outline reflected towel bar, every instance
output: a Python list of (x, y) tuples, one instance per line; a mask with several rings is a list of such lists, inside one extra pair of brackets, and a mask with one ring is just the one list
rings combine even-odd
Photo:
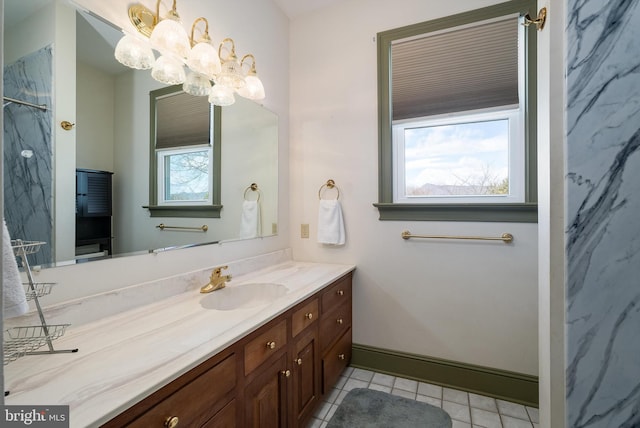
[(49, 109), (46, 105), (40, 105), (28, 102), (13, 98), (9, 97), (3, 96), (3, 101), (7, 101), (7, 104), (12, 103), (23, 105), (46, 111)]
[(471, 236), (458, 236), (436, 235), (415, 235), (410, 233), (412, 232), (406, 230), (401, 233), (402, 239), (407, 240), (411, 238), (445, 239), (472, 240), (502, 241), (505, 243), (512, 243), (514, 238), (512, 234), (508, 233), (504, 233), (499, 237), (493, 237)]
[(204, 225), (200, 227), (195, 227), (175, 226), (169, 226), (162, 223), (160, 224), (155, 227), (161, 229), (159, 230), (172, 229), (192, 230), (205, 232), (208, 230), (208, 226)]

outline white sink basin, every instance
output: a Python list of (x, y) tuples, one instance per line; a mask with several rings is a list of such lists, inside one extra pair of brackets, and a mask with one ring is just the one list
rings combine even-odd
[(288, 292), (288, 288), (282, 284), (268, 283), (248, 283), (239, 285), (228, 285), (224, 288), (210, 293), (201, 299), (201, 306), (206, 309), (225, 310), (243, 309), (266, 305), (274, 301)]

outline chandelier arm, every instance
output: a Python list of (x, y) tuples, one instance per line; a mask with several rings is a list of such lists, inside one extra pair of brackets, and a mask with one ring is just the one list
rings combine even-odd
[(209, 27), (208, 20), (204, 17), (200, 17), (196, 19), (192, 25), (191, 29), (190, 38), (190, 42), (192, 47), (197, 43), (194, 36), (195, 29), (198, 23), (201, 22), (205, 22), (205, 29), (203, 34), (201, 40), (206, 42), (210, 42), (211, 40), (208, 33)]
[(223, 60), (222, 56), (221, 52), (222, 48), (226, 41), (231, 43), (231, 49), (228, 56), (224, 59), (224, 61), (230, 60), (237, 59), (235, 52), (235, 44), (232, 38), (226, 38), (221, 41), (221, 42), (219, 46), (218, 55), (221, 60)]
[(257, 74), (256, 67), (256, 61), (254, 55), (250, 54), (245, 54), (242, 58), (240, 62), (240, 67), (243, 68), (245, 59), (250, 58), (251, 58), (251, 64), (250, 68), (249, 73)]

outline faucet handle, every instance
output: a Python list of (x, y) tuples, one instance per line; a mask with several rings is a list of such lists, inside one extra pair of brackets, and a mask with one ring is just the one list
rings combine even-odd
[(221, 266), (213, 268), (212, 277), (218, 277), (220, 276), (223, 269), (228, 269), (228, 266), (224, 265), (226, 266)]

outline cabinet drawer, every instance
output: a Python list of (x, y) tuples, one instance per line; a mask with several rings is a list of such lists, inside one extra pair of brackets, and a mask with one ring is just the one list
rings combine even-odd
[(179, 419), (180, 426), (200, 426), (214, 415), (224, 403), (222, 399), (236, 387), (236, 356), (233, 354), (159, 403), (133, 422), (130, 426), (143, 428), (152, 427), (161, 427), (170, 418), (175, 417)]
[(322, 362), (323, 369), (322, 374), (322, 382), (323, 394), (327, 394), (336, 383), (340, 375), (349, 363), (350, 362), (352, 345), (352, 332), (350, 327), (339, 340), (324, 355)]
[(260, 334), (245, 345), (244, 350), (244, 374), (248, 375), (271, 356), (276, 354), (279, 350), (284, 348), (287, 343), (287, 320), (285, 319), (279, 323)]
[(323, 315), (320, 324), (320, 349), (323, 351), (335, 341), (344, 331), (351, 326), (352, 314), (351, 302), (348, 301), (331, 311)]
[(345, 302), (351, 300), (351, 274), (348, 274), (326, 289), (322, 296), (322, 313), (325, 313)]
[(317, 320), (319, 315), (318, 300), (314, 299), (306, 304), (301, 308), (294, 312), (292, 316), (292, 335), (295, 337), (308, 326)]

